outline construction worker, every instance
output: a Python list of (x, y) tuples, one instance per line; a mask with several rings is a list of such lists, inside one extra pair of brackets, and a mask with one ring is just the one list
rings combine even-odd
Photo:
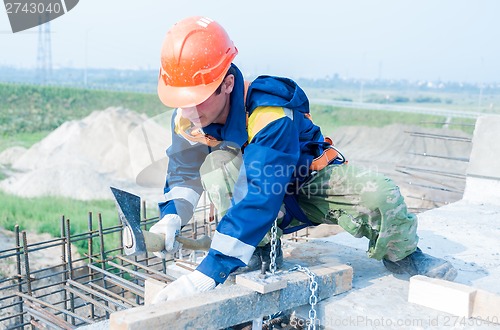
[(232, 62), (238, 51), (221, 25), (207, 17), (189, 17), (177, 23), (168, 31), (162, 47), (158, 91), (159, 98), (166, 105), (176, 109), (172, 121), (172, 143), (167, 152), (169, 163), (164, 193), (165, 201), (159, 203), (161, 218), (149, 231), (165, 235), (165, 250), (160, 256), (176, 252), (180, 246), (175, 237), (191, 218), (202, 192), (205, 191), (221, 217), (213, 238), (210, 250), (195, 271), (174, 281), (160, 292), (155, 301), (170, 300), (209, 290), (224, 282), (230, 274), (242, 267), (256, 269), (264, 262), (273, 262), (279, 266), (283, 259), (278, 238), (276, 257), (270, 260), (269, 256), (271, 236), (270, 231), (276, 218), (279, 228), (277, 236), (322, 223), (337, 224), (356, 237), (369, 238), (368, 256), (382, 261), (389, 270), (395, 273), (419, 274), (451, 280), (458, 274), (449, 262), (424, 254), (417, 247), (417, 217), (409, 212), (398, 188), (389, 178), (347, 164), (342, 156), (311, 119), (308, 100), (302, 89), (291, 79), (261, 75), (250, 83), (245, 82), (241, 72)]

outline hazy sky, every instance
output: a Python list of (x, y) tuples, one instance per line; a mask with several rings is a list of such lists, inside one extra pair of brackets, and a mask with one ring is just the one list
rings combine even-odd
[[(341, 76), (353, 78), (437, 79), (473, 82), (500, 82), (500, 0), (350, 0), (292, 1), (254, 0), (243, 2), (224, 0), (177, 0), (81, 0), (73, 10), (51, 22), (52, 58), (55, 66), (137, 68), (158, 68), (160, 48), (166, 32), (172, 24), (185, 17), (195, 15), (207, 16), (220, 22), (226, 29), (240, 51), (234, 62), (246, 73), (283, 75), (294, 77), (323, 77), (337, 73)], [(5, 10), (0, 10), (0, 65), (36, 66), (38, 27), (12, 35)]]

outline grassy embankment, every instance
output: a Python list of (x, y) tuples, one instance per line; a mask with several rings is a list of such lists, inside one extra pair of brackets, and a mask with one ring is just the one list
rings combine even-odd
[[(311, 111), (314, 122), (321, 126), (323, 132), (330, 134), (337, 128), (344, 126), (360, 126), (381, 127), (393, 124), (400, 124), (421, 126), (427, 128), (441, 128), (447, 119), (441, 116), (421, 115), (423, 114), (382, 111), (376, 111), (356, 109), (342, 109), (323, 106), (311, 105)], [(462, 130), (468, 133), (472, 134), (475, 120), (459, 118), (454, 118), (448, 122), (450, 129)]]
[[(93, 222), (93, 230), (97, 229), (98, 223), (98, 215), (100, 212), (103, 222), (103, 227), (105, 228), (117, 225), (118, 221), (116, 209), (113, 202), (105, 200), (101, 201), (97, 200), (93, 201), (79, 201), (66, 198), (52, 197), (23, 198), (7, 194), (0, 191), (0, 226), (8, 230), (14, 230), (15, 225), (19, 225), (20, 230), (26, 230), (31, 232), (44, 233), (48, 233), (54, 237), (60, 237), (61, 231), (61, 218), (70, 219), (71, 225), (71, 234), (83, 233), (87, 231), (89, 212), (92, 212)], [(81, 252), (86, 251), (87, 241), (81, 240), (76, 244)]]
[[(152, 116), (164, 112), (165, 108), (154, 95), (68, 88), (5, 84), (0, 84), (0, 152), (12, 146), (18, 146), (29, 147), (42, 139), (65, 121), (84, 118), (95, 110), (101, 110), (111, 106), (120, 106)], [(10, 195), (0, 192), (0, 227), (12, 230), (17, 223), (21, 230), (49, 233), (54, 236), (60, 236), (60, 220), (63, 215), (71, 220), (71, 233), (81, 233), (87, 231), (88, 212), (92, 212), (94, 217), (94, 229), (97, 225), (97, 217), (100, 212), (105, 227), (116, 225), (118, 220), (114, 203), (110, 201), (79, 201), (63, 198), (44, 197), (40, 198), (23, 198)], [(5, 177), (0, 167), (0, 179)]]
[[(162, 113), (166, 109), (160, 103), (156, 95), (152, 94), (75, 89), (69, 88), (0, 84), (0, 146), (0, 152), (9, 147), (16, 146), (28, 147), (45, 137), (51, 131), (66, 121), (83, 118), (95, 110), (101, 110), (111, 106), (121, 106), (151, 116)], [(60, 233), (60, 219), (62, 214), (71, 219), (73, 233), (86, 231), (88, 212), (101, 213), (105, 226), (115, 225), (117, 221), (115, 207), (111, 201), (92, 201), (86, 202), (60, 198), (33, 198), (27, 199), (0, 193), (0, 226), (10, 230), (18, 223), (21, 229), (49, 233), (56, 236)], [(312, 105), (311, 110), (315, 122), (323, 127), (325, 131), (333, 131), (336, 127), (351, 125), (382, 126), (395, 123), (416, 124), (423, 122), (442, 122), (444, 118), (412, 114), (336, 108)]]
[(151, 94), (131, 93), (58, 87), (48, 87), (0, 83), (0, 151), (12, 146), (18, 145), (28, 147), (40, 140), (53, 130), (68, 120), (84, 118), (95, 110), (102, 110), (111, 106), (121, 106), (141, 113), (145, 113), (151, 116), (162, 113), (165, 109), (156, 96)]

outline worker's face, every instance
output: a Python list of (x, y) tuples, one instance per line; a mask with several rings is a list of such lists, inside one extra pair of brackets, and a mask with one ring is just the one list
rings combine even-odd
[(197, 127), (205, 127), (213, 123), (224, 124), (228, 115), (230, 106), (229, 102), (230, 98), (230, 93), (232, 92), (234, 84), (234, 75), (228, 75), (221, 84), (221, 92), (218, 94), (214, 92), (207, 100), (196, 106), (192, 107), (182, 108), (182, 116), (188, 119)]

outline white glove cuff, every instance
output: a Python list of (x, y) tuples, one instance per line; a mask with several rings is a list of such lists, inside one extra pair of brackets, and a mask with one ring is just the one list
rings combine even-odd
[(215, 281), (210, 277), (200, 272), (201, 271), (194, 270), (193, 272), (188, 275), (187, 276), (193, 284), (195, 287), (197, 292), (202, 292), (210, 290), (214, 288), (215, 288)]

